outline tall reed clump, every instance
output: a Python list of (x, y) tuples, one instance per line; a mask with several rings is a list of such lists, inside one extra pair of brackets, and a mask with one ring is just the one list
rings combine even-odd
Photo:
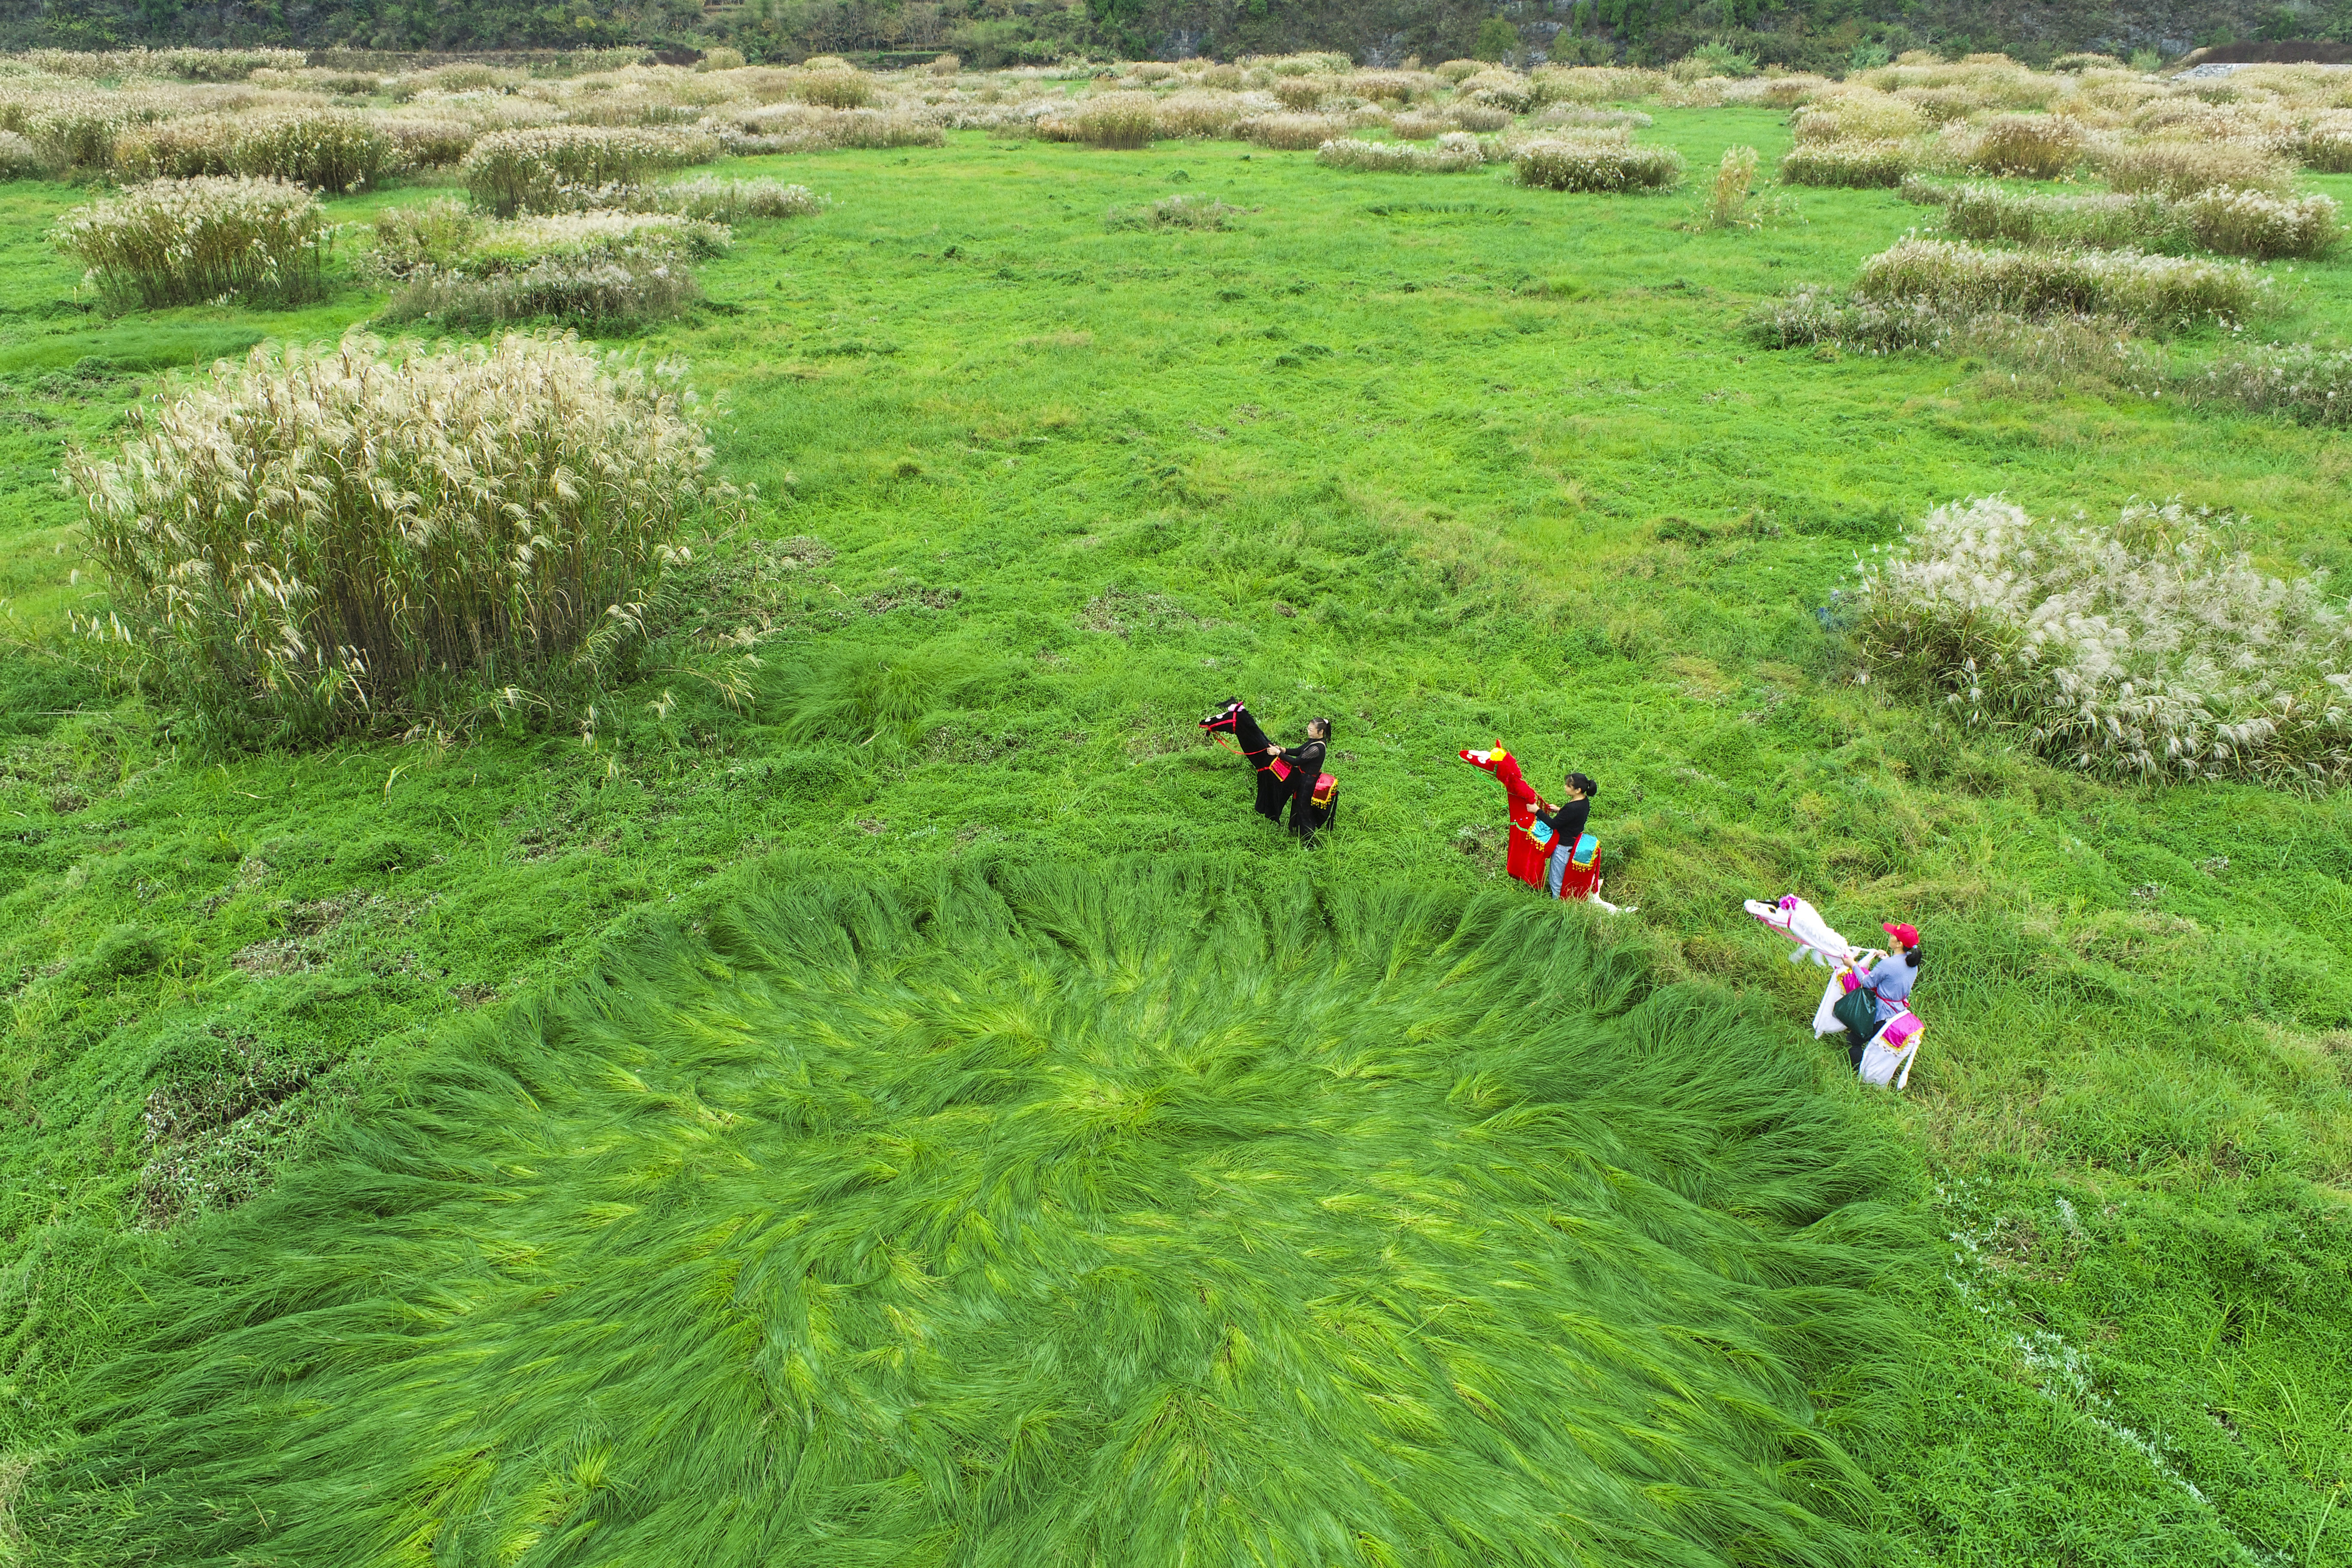
[(373, 271), (402, 281), (385, 308), (392, 321), (431, 319), (449, 327), (550, 320), (596, 328), (625, 327), (675, 314), (701, 297), (692, 264), (727, 250), (731, 237), (723, 226), (673, 214), (595, 211), (472, 223), (428, 207), (379, 214)]
[(2113, 527), (2039, 521), (2010, 501), (1992, 497), (1935, 509), (1895, 552), (1864, 568), (1856, 639), (1874, 668), (1927, 687), (1966, 722), (2012, 728), (2034, 752), (2104, 775), (2147, 780), (2240, 779), (2298, 788), (2352, 783), (2352, 620), (2316, 575), (2284, 580), (2262, 574), (2226, 541), (2230, 521), (2171, 506), (2129, 505)]
[(1749, 201), (1759, 165), (1759, 154), (1752, 146), (1728, 147), (1722, 154), (1708, 190), (1706, 204), (1700, 218), (1700, 226), (1708, 229), (1745, 226), (1751, 223)]
[(1351, 138), (1326, 142), (1318, 151), (1317, 163), (1324, 166), (1361, 172), (1455, 173), (1477, 169), (1485, 163), (1485, 153), (1476, 137), (1462, 132), (1448, 132), (1438, 136), (1434, 147), (1423, 148), (1406, 143), (1369, 142)]
[(1865, 300), (1914, 301), (1946, 310), (2011, 312), (2026, 316), (2074, 313), (2119, 318), (2147, 328), (2176, 328), (2209, 321), (2242, 321), (2273, 307), (2276, 292), (2267, 277), (2242, 264), (2116, 251), (1987, 250), (1951, 241), (1909, 238), (1864, 260), (1854, 289)]
[(135, 408), (119, 456), (69, 455), (64, 472), (86, 507), (90, 546), (110, 579), (109, 632), (126, 637), (163, 687), (224, 735), (260, 727), (296, 738), (393, 723), (485, 701), (510, 705), (593, 681), (629, 650), (687, 517), (733, 499), (709, 477), (711, 450), (675, 374), (604, 357), (570, 339), (509, 336), (490, 347), (394, 350), (356, 334), (330, 348), (258, 348), (158, 405)]
[(1511, 154), (1521, 184), (1562, 191), (1612, 192), (1668, 189), (1681, 182), (1686, 165), (1681, 154), (1674, 150), (1598, 133), (1584, 136), (1540, 138), (1519, 144)]
[(58, 247), (81, 262), (107, 300), (120, 308), (134, 303), (151, 308), (236, 297), (258, 304), (292, 304), (317, 296), (332, 228), (312, 193), (278, 179), (205, 177), (150, 182), (66, 213), (52, 232)]
[(804, 185), (767, 178), (730, 179), (706, 176), (657, 186), (649, 197), (662, 211), (717, 223), (730, 224), (749, 219), (766, 219), (809, 216), (824, 209), (827, 198), (814, 195)]
[(2275, 414), (2300, 423), (2332, 427), (2352, 426), (2352, 351), (2321, 348), (2306, 343), (2252, 345), (2233, 349), (2180, 378), (2179, 390), (2193, 400), (2235, 405), (2259, 412)]
[(1870, 1561), (1873, 1485), (1842, 1446), (1912, 1345), (1901, 1313), (1873, 1292), (1930, 1257), (1885, 1194), (1903, 1180), (1901, 1156), (1756, 1010), (1703, 984), (1661, 985), (1630, 948), (1506, 899), (1370, 882), (1320, 889), (1166, 859), (1152, 868), (953, 865), (915, 889), (845, 876), (775, 876), (687, 931), (660, 926), (549, 997), (483, 1014), (261, 1196), (141, 1272), (123, 1359), (86, 1384), (74, 1444), (41, 1472), (41, 1510), (98, 1562), (377, 1562), (420, 1540), (448, 1563), (733, 1563), (757, 1560), (1043, 1563), (1602, 1563), (1620, 1568), (1738, 1563), (1832, 1568)]
[(705, 132), (598, 126), (553, 126), (490, 132), (475, 142), (458, 167), (475, 204), (503, 218), (520, 211), (543, 213), (614, 205), (614, 194), (642, 183), (656, 173), (709, 161), (720, 152), (718, 139)]
[(2284, 158), (2260, 146), (2242, 142), (2149, 140), (2119, 142), (2098, 150), (2093, 163), (2115, 190), (2129, 193), (2149, 192), (2179, 197), (2215, 188), (2261, 191), (2279, 195), (2292, 195), (2294, 177), (2294, 166)]
[(1116, 91), (1080, 99), (1057, 113), (1039, 119), (1038, 131), (1047, 140), (1077, 142), (1115, 149), (1139, 149), (1150, 144), (1159, 125), (1159, 101), (1151, 94), (1139, 91)]
[(1857, 141), (1801, 142), (1783, 155), (1777, 175), (1783, 184), (1819, 187), (1889, 188), (1900, 185), (1916, 163), (1916, 154), (1906, 143), (1894, 141)]
[(1945, 134), (1951, 140), (1950, 154), (1960, 165), (1981, 174), (2043, 180), (2055, 179), (2082, 161), (2090, 148), (2090, 137), (2079, 121), (2050, 114), (2000, 114), (1977, 124), (1953, 127)]
[(1935, 196), (1945, 206), (1947, 229), (1964, 240), (2155, 250), (2195, 248), (2257, 259), (2325, 256), (2339, 242), (2342, 233), (2338, 205), (2321, 194), (2284, 198), (2256, 191), (2211, 190), (2176, 199), (2155, 194), (2106, 193), (2068, 196), (2020, 194), (1991, 186), (1969, 185), (1937, 190)]

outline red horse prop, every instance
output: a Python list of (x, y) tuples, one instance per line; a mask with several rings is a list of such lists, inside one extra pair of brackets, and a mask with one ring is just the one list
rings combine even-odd
[(1529, 833), (1536, 820), (1538, 795), (1525, 781), (1518, 763), (1497, 741), (1490, 752), (1461, 751), (1461, 759), (1495, 774), (1507, 792), (1510, 824), (1506, 868), (1509, 875), (1540, 889), (1545, 887), (1548, 849), (1538, 845)]

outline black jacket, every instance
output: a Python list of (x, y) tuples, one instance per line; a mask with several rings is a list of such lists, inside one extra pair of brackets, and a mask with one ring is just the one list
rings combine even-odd
[(1309, 739), (1297, 747), (1279, 750), (1276, 753), (1293, 770), (1287, 782), (1294, 793), (1302, 795), (1311, 795), (1324, 764), (1327, 748), (1323, 741)]
[(1550, 816), (1538, 817), (1553, 828), (1555, 837), (1546, 850), (1555, 850), (1564, 845), (1571, 850), (1583, 832), (1589, 816), (1591, 803), (1589, 798), (1570, 801), (1562, 805)]

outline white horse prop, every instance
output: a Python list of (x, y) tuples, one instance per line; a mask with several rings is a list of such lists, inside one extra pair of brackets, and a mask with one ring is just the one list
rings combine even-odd
[[(1818, 1039), (1847, 1034), (1846, 1026), (1833, 1012), (1838, 1002), (1862, 984), (1860, 974), (1884, 954), (1876, 950), (1855, 949), (1805, 900), (1788, 894), (1773, 904), (1749, 900), (1743, 906), (1750, 915), (1790, 942), (1790, 962), (1811, 962), (1833, 970), (1812, 1023)], [(1906, 1005), (1903, 1011), (1884, 1025), (1865, 1047), (1858, 1070), (1863, 1080), (1883, 1088), (1904, 1089), (1924, 1032), (1924, 1024)]]

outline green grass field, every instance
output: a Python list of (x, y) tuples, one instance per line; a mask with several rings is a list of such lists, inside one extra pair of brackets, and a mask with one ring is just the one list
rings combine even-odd
[[(2348, 1047), (2352, 1047), (2352, 806), (2240, 785), (2139, 791), (2086, 782), (1856, 680), (1832, 590), (1933, 503), (1996, 490), (2051, 514), (2168, 496), (2241, 511), (2268, 567), (2352, 565), (2343, 443), (2320, 430), (2075, 393), (1966, 362), (1762, 353), (1738, 330), (1759, 298), (1830, 282), (1925, 218), (1891, 193), (1802, 191), (1761, 231), (1694, 232), (1695, 193), (1613, 198), (1519, 190), (1501, 173), (1370, 176), (1226, 142), (1119, 153), (955, 134), (948, 147), (743, 162), (833, 196), (822, 216), (745, 226), (689, 321), (644, 339), (719, 397), (722, 466), (761, 492), (751, 530), (704, 551), (693, 614), (760, 629), (766, 700), (738, 714), (689, 673), (650, 672), (599, 731), (219, 758), (176, 745), (170, 713), (42, 651), (88, 594), (55, 464), (182, 368), (271, 336), (331, 337), (382, 304), (352, 285), (305, 310), (87, 314), (41, 231), (76, 191), (0, 187), (0, 582), (13, 637), (0, 656), (0, 1562), (585, 1563), (675, 1561), (1466, 1563), (2352, 1563)], [(1738, 906), (1794, 889), (1852, 935), (1906, 918), (1930, 942), (1923, 1059), (1900, 1100), (1863, 1091), (1806, 1026), (1819, 986)], [(1583, 768), (1622, 920), (1600, 930), (1501, 879), (1501, 792), (1453, 752), (1502, 737), (1542, 785)], [(1306, 852), (1248, 815), (1245, 774), (1193, 722), (1237, 692), (1280, 734), (1330, 713), (1340, 822)], [(1003, 1258), (940, 1228), (1005, 1153), (1096, 1139)], [(807, 1386), (744, 1324), (813, 1267), (838, 1290), (838, 1374)], [(1028, 1008), (1038, 1043), (966, 1105), (887, 1039), (1011, 1027)], [(1306, 1413), (1266, 1398), (1338, 1359), (1328, 1300), (1391, 1341), (1454, 1300), (1449, 1324)], [(894, 732), (791, 725), (795, 702), (880, 659), (901, 668), (922, 716)], [(1681, 110), (1650, 131), (1705, 172), (1729, 143), (1787, 146), (1781, 115)], [(1689, 1223), (1576, 1279), (1540, 1212), (1638, 1227), (1664, 1204)], [(2289, 336), (2352, 336), (2352, 266), (2294, 265)], [(1114, 230), (1104, 215), (1181, 191), (1244, 209), (1228, 232)], [(894, 993), (777, 921), (854, 905)], [(759, 1528), (678, 1518), (707, 1439)], [(1137, 1297), (1056, 1309), (1050, 1279), (1127, 1248)], [(1559, 1105), (1502, 1157), (1546, 1168), (1473, 1184), (1502, 1107)], [(1307, 1032), (1333, 1060), (1396, 1048), (1389, 1090), (1296, 1055)], [(1069, 1335), (1087, 1321), (1165, 1325), (1145, 1352)], [(1035, 937), (1099, 888), (1131, 916)], [(1128, 1429), (1149, 1389), (1175, 1389), (1150, 1441)], [(1440, 977), (1448, 939), (1508, 963)], [(401, 188), (331, 204), (339, 217), (440, 193)], [(1264, 1352), (1253, 1376), (1215, 1349), (1233, 1324)], [(1664, 1419), (1633, 1460), (1595, 1434)], [(1562, 1329), (1576, 1312), (1606, 1320), (1607, 1355)], [(677, 1345), (675, 1369), (601, 1347)]]

